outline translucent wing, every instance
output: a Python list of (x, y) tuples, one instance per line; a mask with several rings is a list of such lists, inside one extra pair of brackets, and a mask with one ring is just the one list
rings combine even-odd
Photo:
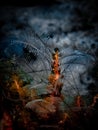
[(35, 32), (31, 31), (24, 30), (18, 34), (11, 34), (1, 41), (1, 43), (0, 52), (1, 52), (0, 56), (4, 58), (4, 59), (8, 59), (12, 60), (12, 63), (19, 68), (32, 77), (32, 85), (33, 87), (40, 86), (45, 86), (47, 83), (48, 76), (51, 70), (51, 61), (50, 52), (46, 45)]
[[(63, 80), (64, 85), (63, 87), (63, 91), (66, 95), (70, 95), (71, 97), (71, 93), (73, 95), (78, 95), (76, 94), (82, 95), (80, 94), (85, 95), (87, 92), (87, 86), (91, 81), (92, 83), (92, 79), (89, 78), (88, 82), (87, 80), (88, 76), (88, 72), (93, 66), (94, 61), (94, 57), (84, 52), (81, 52), (77, 50), (69, 49), (71, 48), (67, 48), (62, 50), (63, 52), (63, 56), (62, 54), (60, 62), (61, 64), (61, 72), (64, 77)], [(82, 84), (81, 85), (80, 78), (84, 78), (84, 79), (81, 79), (86, 83)], [(85, 79), (84, 76), (84, 74), (85, 75)]]
[[(20, 32), (17, 32), (19, 33), (9, 35), (7, 39), (2, 40), (2, 43), (0, 48), (1, 55), (0, 53), (1, 58), (2, 56), (6, 58), (12, 59), (13, 64), (17, 65), (21, 69), (32, 77), (32, 83), (31, 88), (34, 87), (42, 89), (44, 85), (44, 87), (46, 87), (49, 81), (48, 80), (49, 74), (50, 76), (51, 70), (52, 58), (53, 48), (49, 48), (45, 42), (33, 31), (29, 30), (24, 30)], [(91, 68), (92, 64), (93, 61), (94, 63), (94, 58), (91, 56), (83, 52), (78, 51), (68, 47), (69, 48), (59, 48), (60, 52), (59, 52), (61, 56), (59, 57), (60, 61), (60, 65), (61, 75), (63, 75), (63, 77), (62, 81), (64, 85), (63, 86), (63, 92), (67, 95), (85, 94), (87, 85), (86, 87), (83, 83), (83, 85), (80, 84), (80, 75), (85, 74), (87, 74), (87, 69)]]

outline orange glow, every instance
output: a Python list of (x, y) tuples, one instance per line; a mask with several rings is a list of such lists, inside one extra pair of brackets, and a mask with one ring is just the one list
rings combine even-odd
[(77, 107), (81, 107), (81, 96), (78, 96), (76, 101)]
[(55, 52), (54, 56), (53, 65), (53, 71), (55, 76), (55, 80), (58, 80), (60, 76), (59, 72), (60, 74), (59, 69), (60, 71), (59, 66), (59, 56), (58, 52), (59, 51)]
[(60, 76), (61, 75), (57, 74), (56, 73), (55, 80), (58, 80)]
[(17, 81), (18, 80), (14, 80), (16, 86), (19, 91), (19, 89), (20, 87)]
[(49, 86), (48, 84), (48, 89), (50, 89), (52, 97), (53, 96), (60, 96), (61, 95), (62, 83), (60, 81), (61, 74), (60, 73), (59, 59), (59, 53), (57, 49), (53, 55), (52, 68), (52, 72), (49, 77), (48, 79), (50, 84)]
[(97, 98), (98, 100), (98, 93), (95, 97), (94, 95), (92, 106), (91, 104), (92, 108), (96, 103)]

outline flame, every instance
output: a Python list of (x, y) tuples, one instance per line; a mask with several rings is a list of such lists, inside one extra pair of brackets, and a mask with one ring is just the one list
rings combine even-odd
[(58, 52), (59, 51), (55, 52), (53, 65), (53, 69), (55, 77), (55, 80), (58, 80), (60, 76), (60, 74), (59, 69), (60, 71), (59, 66), (59, 56)]
[(96, 94), (93, 99), (93, 103), (91, 104), (92, 108), (96, 103), (97, 98), (98, 100), (98, 94)]
[(58, 80), (60, 76), (58, 73), (55, 75), (55, 80)]
[[(49, 77), (48, 80), (50, 84), (48, 88), (52, 91), (51, 94), (56, 96), (60, 96), (61, 95), (62, 83), (60, 81), (61, 74), (60, 73), (59, 59), (59, 53), (57, 49), (54, 54), (53, 52), (53, 56), (52, 67), (52, 72)], [(50, 86), (51, 88), (52, 89), (49, 88)]]
[(19, 90), (20, 87), (16, 79), (14, 79), (15, 84), (17, 89)]

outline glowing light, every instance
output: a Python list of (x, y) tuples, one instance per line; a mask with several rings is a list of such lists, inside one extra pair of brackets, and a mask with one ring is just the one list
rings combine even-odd
[(53, 57), (52, 66), (52, 72), (49, 77), (48, 79), (50, 84), (48, 88), (52, 88), (49, 90), (52, 90), (51, 95), (56, 96), (60, 96), (61, 95), (62, 83), (60, 81), (61, 74), (60, 73), (59, 59), (59, 53), (57, 48), (55, 51), (55, 53), (53, 53)]
[(20, 87), (17, 81), (18, 80), (14, 80), (16, 86), (19, 91), (19, 89)]
[(60, 76), (61, 75), (57, 74), (55, 76), (55, 80), (58, 80)]
[(98, 94), (94, 96), (92, 106), (91, 104), (92, 108), (96, 103), (98, 101), (96, 101), (98, 98)]
[(59, 71), (59, 55), (57, 50), (54, 55), (53, 66), (53, 71), (55, 76), (55, 80), (58, 80), (60, 76)]

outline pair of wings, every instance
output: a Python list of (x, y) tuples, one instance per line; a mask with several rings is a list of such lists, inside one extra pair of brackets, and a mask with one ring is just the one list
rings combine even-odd
[[(10, 34), (2, 39), (1, 41), (0, 48), (0, 59), (2, 62), (2, 58), (3, 60), (10, 59), (14, 66), (18, 66), (18, 68), (20, 68), (26, 73), (32, 77), (32, 82), (33, 82), (32, 86), (34, 87), (38, 87), (47, 86), (48, 82), (48, 77), (51, 72), (52, 54), (55, 48), (49, 47), (48, 43), (44, 42), (39, 35), (38, 35), (33, 31), (24, 30), (15, 34)], [(74, 93), (80, 93), (81, 89), (85, 89), (80, 87), (79, 86), (79, 77), (82, 73), (82, 68), (84, 72), (84, 74), (88, 67), (89, 68), (90, 63), (94, 60), (93, 57), (85, 53), (80, 52), (77, 50), (75, 51), (71, 48), (70, 47), (66, 48), (61, 48), (57, 47), (60, 51), (60, 58), (59, 56), (60, 62), (61, 74), (64, 76), (63, 81), (62, 81), (64, 85), (64, 92), (70, 95), (71, 91)], [(68, 51), (69, 49), (69, 53)]]

